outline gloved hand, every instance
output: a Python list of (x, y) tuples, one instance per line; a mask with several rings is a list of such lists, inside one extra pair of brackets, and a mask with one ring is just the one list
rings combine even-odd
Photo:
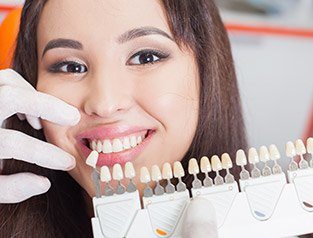
[(207, 199), (199, 197), (195, 197), (197, 198), (192, 199), (187, 208), (186, 214), (182, 226), (183, 227), (182, 236), (184, 238), (217, 238), (218, 236), (216, 218), (215, 210), (213, 206)]
[[(61, 125), (74, 125), (78, 123), (80, 119), (79, 111), (74, 107), (67, 104), (61, 100), (54, 97), (37, 91), (22, 77), (16, 72), (10, 69), (0, 70), (0, 126), (5, 119), (17, 113), (21, 120), (26, 119), (34, 129), (38, 129), (42, 128), (39, 117)], [(0, 159), (10, 159), (12, 158), (36, 164), (42, 167), (59, 170), (69, 170), (75, 167), (76, 163), (73, 156), (53, 145), (34, 138), (18, 131), (0, 128)], [(5, 176), (0, 174), (0, 203), (17, 203), (39, 194), (45, 193), (51, 186), (50, 182), (47, 178), (30, 173), (19, 173)]]

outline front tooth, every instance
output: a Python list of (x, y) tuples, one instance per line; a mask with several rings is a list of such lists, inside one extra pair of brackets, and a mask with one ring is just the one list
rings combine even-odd
[(102, 182), (106, 182), (107, 183), (111, 181), (111, 174), (109, 168), (106, 166), (102, 166), (100, 170), (100, 179)]
[(151, 175), (152, 181), (158, 182), (158, 181), (162, 180), (162, 177), (160, 169), (157, 165), (153, 165), (151, 169)]
[(181, 163), (182, 162), (176, 161), (174, 163), (174, 177), (176, 178), (180, 178), (185, 176), (185, 173)]
[(296, 150), (293, 142), (289, 141), (286, 143), (286, 153), (287, 157), (293, 158), (296, 154)]
[(129, 179), (131, 179), (135, 177), (135, 170), (133, 164), (131, 162), (127, 162), (125, 165), (125, 177)]
[(101, 141), (97, 141), (96, 148), (96, 149), (99, 154), (102, 150), (102, 145)]
[(223, 153), (225, 154), (222, 154), (221, 158), (222, 166), (224, 169), (229, 169), (233, 167), (232, 161), (228, 153)]
[(113, 152), (119, 152), (123, 150), (123, 146), (122, 142), (118, 139), (114, 139), (113, 141), (113, 145), (112, 146)]
[(89, 155), (86, 160), (86, 164), (94, 168), (95, 168), (97, 163), (99, 154), (98, 153), (97, 151), (93, 150)]
[(200, 161), (200, 166), (202, 174), (203, 173), (207, 173), (211, 171), (212, 170), (210, 162), (207, 156), (203, 156)]
[(261, 146), (259, 150), (259, 157), (262, 162), (266, 162), (270, 160), (270, 157), (269, 152), (266, 146)]
[(173, 174), (171, 166), (171, 165), (167, 162), (163, 164), (162, 173), (163, 180), (164, 179), (171, 179), (173, 178)]
[(131, 147), (135, 147), (137, 144), (137, 140), (135, 136), (131, 136), (130, 139), (130, 143)]
[(130, 149), (131, 147), (129, 137), (125, 137), (123, 140), (123, 145), (124, 149)]
[(96, 150), (97, 144), (98, 143), (94, 140), (93, 139), (90, 143), (90, 147), (92, 150)]
[(149, 170), (148, 171), (147, 167), (142, 167), (140, 171), (140, 179), (141, 183), (149, 183), (151, 180)]
[(189, 174), (194, 175), (199, 173), (199, 166), (197, 160), (194, 158), (192, 158), (189, 160), (188, 169)]
[(307, 152), (313, 155), (313, 138), (311, 137), (307, 139)]
[(245, 153), (242, 149), (239, 149), (236, 153), (236, 164), (239, 166), (243, 166), (247, 164), (247, 159)]
[(281, 157), (279, 152), (276, 146), (277, 145), (272, 144), (269, 146), (270, 158), (273, 160), (277, 160)]
[(302, 155), (306, 153), (306, 149), (302, 140), (301, 139), (297, 139), (299, 140), (296, 140), (295, 145), (296, 149), (296, 153), (299, 155)]
[(123, 177), (123, 172), (122, 168), (120, 164), (114, 164), (113, 169), (113, 179), (118, 181), (122, 180), (124, 176)]
[(143, 137), (139, 136), (137, 138), (137, 144), (140, 144), (142, 142), (142, 138)]
[(112, 145), (110, 141), (111, 140), (104, 140), (103, 143), (102, 152), (105, 153), (112, 153), (113, 149), (112, 150)]
[(254, 147), (251, 147), (248, 152), (248, 160), (250, 164), (257, 164), (259, 161), (259, 157), (257, 151)]
[(222, 164), (218, 156), (217, 155), (213, 155), (211, 158), (211, 160), (212, 170), (216, 172), (222, 170)]

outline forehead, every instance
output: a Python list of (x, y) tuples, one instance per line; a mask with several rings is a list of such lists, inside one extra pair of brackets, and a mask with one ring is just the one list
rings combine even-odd
[(145, 26), (152, 26), (157, 27), (171, 35), (161, 3), (157, 0), (70, 0), (48, 0), (40, 17), (38, 29), (38, 43), (42, 44), (53, 38), (65, 37), (86, 40), (99, 39), (105, 41), (115, 41), (118, 36), (130, 29)]

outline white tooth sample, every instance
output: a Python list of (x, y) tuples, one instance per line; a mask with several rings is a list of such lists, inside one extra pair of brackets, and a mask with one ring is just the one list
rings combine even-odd
[(228, 169), (233, 167), (233, 165), (230, 157), (228, 153), (223, 153), (221, 157), (222, 167), (224, 169)]
[(222, 170), (222, 164), (218, 156), (217, 155), (213, 155), (211, 158), (211, 162), (212, 170), (216, 172)]
[(266, 146), (261, 146), (259, 150), (259, 157), (262, 162), (266, 162), (270, 160), (270, 155), (268, 150)]
[(106, 183), (110, 182), (112, 178), (111, 179), (111, 174), (109, 168), (106, 166), (102, 166), (100, 170), (100, 179), (102, 182), (106, 182)]
[(181, 162), (177, 161), (175, 161), (173, 167), (174, 167), (173, 171), (174, 169), (174, 177), (176, 178), (180, 178), (185, 176), (185, 173), (182, 165)]
[(296, 156), (296, 151), (294, 143), (290, 141), (289, 140), (286, 144), (286, 156), (292, 158), (295, 156)]
[(140, 181), (143, 183), (149, 183), (151, 181), (150, 174), (147, 168), (148, 167), (142, 167), (140, 171)]
[(112, 145), (110, 141), (110, 140), (107, 139), (103, 141), (102, 150), (103, 153), (111, 153), (113, 152)]
[(297, 139), (299, 140), (296, 140), (295, 145), (296, 149), (296, 153), (299, 155), (302, 155), (306, 153), (306, 149), (304, 144), (302, 140), (301, 139)]
[(102, 150), (102, 145), (101, 141), (97, 141), (96, 149), (99, 154)]
[(202, 173), (206, 173), (211, 172), (212, 169), (211, 166), (209, 159), (207, 156), (203, 156), (200, 160), (200, 168)]
[(123, 148), (126, 149), (130, 149), (131, 147), (129, 137), (125, 137), (124, 139), (123, 137)]
[(93, 150), (89, 155), (86, 160), (86, 164), (94, 168), (95, 168), (97, 163), (99, 154), (98, 153), (97, 151)]
[(92, 150), (96, 150), (97, 146), (97, 142), (94, 140), (92, 140), (91, 143), (91, 148)]
[(152, 181), (158, 182), (158, 181), (162, 180), (162, 176), (159, 166), (155, 165), (153, 165), (151, 169), (151, 177)]
[(163, 164), (162, 171), (162, 175), (163, 179), (171, 179), (173, 178), (173, 174), (171, 166), (168, 162), (167, 162)]
[(133, 164), (131, 162), (127, 162), (125, 165), (125, 177), (129, 179), (131, 179), (135, 177), (135, 170)]
[(139, 136), (137, 138), (137, 144), (140, 144), (142, 142), (142, 138), (143, 137)]
[(199, 173), (199, 166), (197, 160), (194, 158), (192, 158), (189, 160), (188, 169), (189, 174), (190, 174), (194, 175)]
[(242, 149), (239, 149), (236, 153), (236, 164), (239, 166), (243, 166), (247, 164), (247, 159), (245, 153)]
[(276, 146), (277, 145), (271, 144), (269, 147), (270, 158), (273, 160), (277, 160), (281, 157), (279, 152)]
[(307, 152), (313, 155), (313, 138), (311, 137), (307, 139)]
[(135, 136), (131, 136), (130, 139), (130, 143), (131, 147), (135, 147), (137, 144), (137, 140)]
[(123, 179), (124, 177), (122, 168), (120, 164), (114, 164), (113, 169), (113, 179), (119, 181)]
[(114, 139), (113, 141), (112, 148), (113, 152), (119, 152), (123, 150), (123, 146), (122, 142), (118, 139)]
[(250, 164), (257, 164), (259, 161), (259, 156), (257, 151), (256, 148), (252, 147), (251, 147), (248, 152), (248, 160)]

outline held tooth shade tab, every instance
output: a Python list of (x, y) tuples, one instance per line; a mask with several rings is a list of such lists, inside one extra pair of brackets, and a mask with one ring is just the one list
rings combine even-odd
[(306, 149), (304, 144), (302, 140), (301, 139), (297, 139), (299, 140), (296, 140), (295, 144), (297, 156), (298, 154), (300, 157), (299, 168), (301, 169), (305, 169), (309, 167), (308, 162), (304, 159), (303, 154), (307, 153), (306, 152)]
[(197, 160), (195, 158), (191, 158), (189, 161), (188, 168), (189, 175), (190, 174), (194, 176), (194, 179), (192, 183), (192, 187), (195, 189), (198, 189), (202, 187), (202, 185), (201, 181), (197, 178), (197, 174), (199, 173), (199, 168)]
[(273, 170), (273, 174), (277, 174), (282, 173), (282, 169), (281, 168), (277, 162), (277, 160), (281, 157), (279, 152), (276, 146), (277, 145), (271, 144), (269, 147), (269, 151), (271, 160), (275, 161), (274, 162)]
[(253, 165), (253, 169), (251, 171), (251, 177), (253, 178), (257, 178), (261, 176), (261, 172), (260, 171), (256, 166), (256, 165), (259, 161), (259, 158), (257, 150), (253, 147), (249, 149), (248, 154), (248, 159), (249, 163)]
[(227, 183), (233, 183), (235, 181), (234, 176), (230, 173), (229, 169), (233, 167), (233, 164), (230, 157), (228, 153), (224, 153), (224, 155), (223, 153), (221, 157), (222, 163), (222, 168), (226, 170), (225, 181)]
[(270, 159), (270, 155), (268, 150), (266, 146), (261, 146), (259, 150), (259, 154), (260, 162), (261, 160), (264, 164), (264, 168), (262, 170), (262, 175), (264, 176), (268, 176), (272, 174), (271, 168), (269, 167), (267, 163)]
[(310, 165), (311, 168), (313, 168), (313, 138), (311, 137), (307, 139), (307, 145), (306, 143), (307, 149), (307, 153), (311, 154)]
[(162, 176), (159, 166), (155, 165), (153, 165), (151, 169), (151, 175), (152, 181), (156, 182), (156, 185), (154, 189), (154, 194), (158, 196), (159, 195), (163, 195), (164, 193), (164, 188), (161, 186), (159, 181), (162, 180)]
[(125, 188), (121, 183), (121, 181), (124, 177), (122, 168), (120, 164), (115, 164), (113, 167), (113, 179), (116, 180), (117, 180), (118, 184), (116, 190), (116, 194), (124, 194), (126, 189)]
[(216, 171), (216, 178), (215, 176), (214, 181), (215, 185), (220, 185), (224, 183), (223, 177), (219, 174), (219, 171), (222, 170), (222, 164), (218, 156), (217, 155), (214, 155), (211, 157), (211, 161), (212, 169), (215, 173)]
[(126, 191), (130, 193), (133, 192), (135, 192), (137, 189), (136, 185), (134, 184), (133, 179), (134, 178), (136, 174), (135, 175), (135, 170), (133, 164), (131, 162), (127, 162), (125, 165), (125, 177), (129, 179), (129, 182), (126, 188)]
[(165, 192), (169, 194), (174, 193), (175, 191), (175, 186), (171, 183), (170, 179), (174, 178), (173, 177), (173, 174), (171, 166), (168, 162), (167, 162), (163, 164), (162, 173), (162, 177), (167, 180), (167, 184), (165, 188)]
[(239, 166), (241, 166), (240, 179), (244, 180), (249, 179), (250, 176), (248, 171), (244, 168), (244, 165), (248, 164), (247, 163), (247, 159), (245, 153), (242, 149), (239, 149), (236, 153), (236, 164)]
[(292, 141), (288, 141), (286, 144), (285, 148), (286, 152), (286, 156), (290, 158), (291, 158), (291, 162), (289, 164), (289, 169), (290, 171), (294, 171), (298, 169), (298, 165), (295, 160), (294, 158), (296, 155), (296, 149), (294, 143)]
[(146, 197), (151, 197), (153, 196), (153, 192), (150, 186), (149, 185), (150, 180), (151, 182), (150, 174), (147, 168), (148, 167), (142, 167), (140, 171), (140, 181), (145, 184), (146, 184), (146, 186), (143, 192), (143, 196)]
[(204, 178), (203, 183), (204, 187), (209, 187), (213, 185), (213, 180), (209, 177), (208, 173), (212, 170), (210, 162), (208, 157), (204, 156), (203, 156), (200, 161), (200, 164), (201, 172), (205, 174), (205, 180)]
[(182, 182), (182, 177), (186, 176), (185, 175), (185, 172), (181, 163), (182, 162), (176, 161), (174, 163), (174, 177), (178, 179), (178, 183), (176, 187), (177, 188), (177, 192), (181, 192), (186, 190), (186, 184)]
[(89, 155), (86, 160), (86, 164), (92, 167), (93, 169), (91, 176), (93, 183), (94, 186), (96, 191), (96, 196), (97, 198), (101, 197), (100, 181), (100, 177), (99, 173), (96, 168), (97, 160), (98, 162), (98, 157), (99, 155), (97, 151), (92, 151)]
[(97, 151), (93, 150), (89, 155), (86, 160), (86, 164), (94, 168), (96, 168), (96, 166), (98, 159), (99, 153)]
[(111, 179), (111, 174), (109, 168), (106, 166), (102, 166), (100, 170), (100, 177), (101, 181), (105, 183), (104, 194), (106, 196), (112, 196), (114, 194), (114, 190), (113, 189), (110, 185), (109, 182), (110, 182), (112, 178)]

